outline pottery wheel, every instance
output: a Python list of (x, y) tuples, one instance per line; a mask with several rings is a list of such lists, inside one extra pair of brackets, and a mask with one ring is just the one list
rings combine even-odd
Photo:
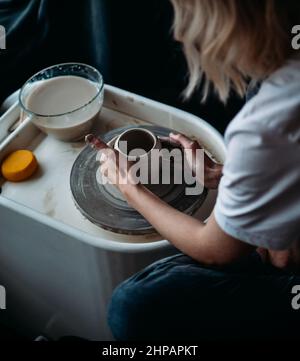
[[(155, 232), (153, 228), (146, 219), (133, 208), (129, 206), (115, 186), (100, 184), (97, 180), (97, 171), (99, 176), (99, 163), (96, 158), (98, 152), (87, 145), (81, 152), (75, 161), (71, 171), (70, 182), (71, 191), (77, 208), (88, 220), (104, 229), (117, 233), (137, 235), (153, 233)], [(147, 187), (161, 199), (180, 211), (191, 215), (201, 207), (207, 195), (206, 188), (201, 195), (185, 195), (186, 184), (174, 184), (171, 177), (171, 184), (146, 185)], [(131, 125), (126, 127), (113, 130), (100, 137), (112, 146), (116, 137), (125, 130), (131, 128)], [(171, 130), (167, 128), (152, 126), (139, 126), (139, 127), (148, 129), (158, 136), (168, 136)], [(168, 143), (162, 141), (162, 146), (171, 150), (172, 146)], [(173, 174), (172, 165), (171, 163), (171, 174)]]

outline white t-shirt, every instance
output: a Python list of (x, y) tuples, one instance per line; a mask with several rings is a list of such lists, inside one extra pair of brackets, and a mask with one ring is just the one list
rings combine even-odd
[(269, 77), (262, 85), (257, 95), (249, 101), (242, 110), (230, 124), (225, 133), (225, 142), (227, 146), (227, 156), (224, 166), (224, 174), (219, 185), (219, 193), (215, 209), (216, 220), (220, 227), (229, 235), (253, 245), (276, 250), (287, 249), (296, 241), (300, 240), (300, 59), (293, 59)]

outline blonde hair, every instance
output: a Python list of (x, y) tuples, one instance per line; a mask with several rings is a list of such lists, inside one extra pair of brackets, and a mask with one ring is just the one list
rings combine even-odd
[(204, 90), (203, 101), (207, 98), (211, 83), (223, 101), (226, 102), (232, 89), (236, 91), (240, 96), (244, 96), (249, 78), (256, 80), (262, 80), (284, 64), (288, 57), (292, 55), (291, 38), (291, 29), (297, 22), (300, 11), (299, 0), (180, 0), (171, 0), (175, 9), (174, 30), (175, 39), (182, 42), (189, 69), (189, 83), (185, 91), (185, 98), (189, 97), (199, 85), (203, 78), (204, 84)]

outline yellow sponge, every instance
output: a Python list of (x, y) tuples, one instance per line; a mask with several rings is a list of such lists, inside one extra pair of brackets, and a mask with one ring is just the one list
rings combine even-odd
[(20, 150), (10, 153), (3, 162), (1, 168), (2, 174), (4, 178), (10, 181), (17, 182), (22, 181), (27, 179), (37, 170), (38, 164), (36, 158), (32, 152), (28, 150)]

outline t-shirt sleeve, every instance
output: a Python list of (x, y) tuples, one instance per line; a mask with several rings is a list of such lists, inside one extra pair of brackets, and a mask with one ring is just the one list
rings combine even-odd
[(277, 250), (289, 248), (293, 242), (300, 238), (300, 159), (299, 144), (293, 142), (271, 130), (260, 125), (259, 119), (254, 125), (248, 126), (245, 118), (244, 122), (240, 122), (241, 126), (233, 127), (229, 130), (227, 146), (227, 159), (224, 165), (223, 176), (220, 183), (217, 201), (214, 212), (217, 223), (226, 233), (240, 240), (256, 246)]

